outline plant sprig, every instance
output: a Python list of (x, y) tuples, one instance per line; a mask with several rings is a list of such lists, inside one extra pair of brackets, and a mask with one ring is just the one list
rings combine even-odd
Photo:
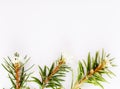
[(35, 77), (31, 77), (35, 80), (32, 80), (37, 83), (38, 85), (39, 83), (40, 89), (49, 88), (57, 89), (61, 89), (61, 87), (63, 87), (61, 82), (65, 80), (62, 78), (66, 76), (65, 75), (70, 69), (71, 68), (67, 66), (64, 58), (61, 56), (61, 58), (55, 62), (53, 62), (50, 68), (48, 66), (44, 66), (43, 70), (39, 65), (39, 72), (41, 79)]
[(33, 64), (30, 68), (26, 69), (25, 68), (25, 64), (31, 59), (26, 56), (24, 57), (24, 61), (26, 62), (22, 63), (19, 59), (19, 57), (20, 57), (18, 53), (17, 52), (14, 54), (14, 58), (9, 58), (11, 57), (4, 58), (4, 62), (6, 63), (2, 64), (2, 65), (7, 72), (8, 72), (8, 76), (12, 84), (12, 87), (9, 89), (29, 89), (29, 86), (28, 88), (26, 84), (29, 78), (32, 73), (27, 73), (27, 71), (31, 69), (34, 65)]
[(84, 83), (88, 83), (93, 84), (97, 86), (99, 86), (103, 89), (104, 89), (104, 88), (101, 83), (102, 82), (107, 82), (103, 76), (103, 74), (105, 74), (109, 76), (110, 78), (111, 76), (109, 75), (116, 75), (109, 69), (109, 65), (113, 66), (111, 67), (115, 66), (112, 61), (113, 61), (114, 58), (110, 58), (110, 54), (106, 54), (103, 49), (101, 56), (99, 52), (96, 52), (95, 57), (91, 57), (90, 53), (88, 53), (87, 61), (83, 60), (84, 61), (79, 61), (78, 66), (79, 66), (78, 69), (78, 75), (77, 79), (72, 88), (73, 89), (81, 89), (81, 84)]
[(10, 57), (4, 58), (4, 64), (2, 64), (2, 65), (7, 72), (8, 72), (8, 76), (12, 84), (12, 87), (9, 89), (29, 89), (31, 88), (27, 86), (27, 82), (30, 81), (37, 83), (39, 85), (40, 89), (50, 88), (55, 89), (63, 89), (64, 87), (62, 84), (62, 82), (66, 80), (62, 79), (65, 77), (67, 72), (72, 71), (72, 76), (71, 89), (81, 89), (82, 84), (84, 83), (88, 83), (93, 84), (97, 86), (99, 86), (103, 89), (104, 89), (102, 82), (107, 82), (103, 75), (106, 75), (110, 77), (111, 79), (112, 75), (116, 76), (115, 75), (111, 70), (110, 67), (113, 67), (117, 65), (114, 65), (113, 62), (114, 58), (112, 58), (111, 59), (110, 54), (107, 54), (103, 49), (102, 53), (101, 53), (97, 51), (95, 54), (95, 56), (91, 56), (90, 52), (89, 52), (86, 60), (79, 60), (78, 65), (78, 72), (77, 77), (75, 82), (74, 79), (74, 74), (73, 69), (72, 69), (67, 65), (64, 57), (62, 55), (59, 59), (52, 63), (53, 64), (49, 67), (45, 65), (43, 68), (40, 66), (38, 66), (39, 72), (39, 78), (35, 77), (32, 77), (32, 80), (28, 80), (30, 76), (33, 73), (28, 73), (28, 71), (35, 65), (33, 65), (27, 69), (25, 67), (26, 64), (30, 59), (31, 58), (26, 56), (23, 58), (24, 60), (23, 64), (19, 59), (21, 59), (20, 55), (17, 52), (15, 53), (13, 58)]

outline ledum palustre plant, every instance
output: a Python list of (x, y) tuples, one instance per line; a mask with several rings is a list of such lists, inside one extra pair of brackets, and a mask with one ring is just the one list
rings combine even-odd
[(107, 82), (107, 79), (106, 81), (103, 75), (108, 75), (110, 78), (112, 74), (113, 75), (115, 76), (115, 74), (108, 68), (111, 67), (117, 66), (113, 64), (114, 57), (113, 59), (112, 57), (111, 59), (110, 54), (106, 54), (104, 51), (104, 49), (101, 54), (98, 52), (96, 52), (95, 56), (91, 56), (89, 52), (88, 55), (87, 60), (85, 60), (79, 61), (78, 66), (78, 71), (77, 78), (73, 85), (72, 85), (71, 89), (81, 89), (81, 85), (84, 83), (88, 83), (93, 84), (97, 86), (99, 86), (103, 89), (104, 89), (103, 84), (102, 86), (101, 82)]
[(57, 89), (62, 89), (63, 87), (61, 82), (64, 81), (65, 81), (64, 78), (66, 74), (70, 69), (71, 68), (67, 65), (66, 64), (65, 60), (63, 56), (60, 56), (62, 57), (55, 62), (53, 62), (50, 68), (48, 66), (44, 66), (44, 68), (42, 68), (39, 66), (38, 65), (39, 70), (40, 78), (34, 77), (32, 77), (34, 82), (35, 82), (39, 85), (40, 89), (48, 88)]
[[(104, 77), (105, 74), (109, 76), (110, 78), (112, 74), (113, 75), (116, 75), (108, 68), (111, 67), (117, 66), (113, 64), (114, 57), (113, 59), (112, 57), (111, 59), (110, 54), (105, 53), (103, 49), (102, 53), (101, 53), (97, 51), (95, 54), (95, 56), (91, 56), (89, 52), (86, 60), (79, 61), (78, 64), (78, 72), (76, 81), (72, 81), (71, 85), (71, 89), (81, 89), (82, 84), (84, 83), (88, 83), (93, 84), (97, 86), (99, 86), (103, 89), (104, 89), (104, 88), (101, 83), (102, 82), (107, 82), (107, 81)], [(33, 81), (37, 83), (40, 87), (40, 89), (49, 88), (49, 87), (53, 89), (63, 89), (64, 86), (62, 86), (61, 81), (63, 81), (65, 80), (61, 77), (64, 77), (66, 72), (69, 72), (65, 70), (73, 70), (67, 65), (66, 64), (64, 57), (61, 57), (55, 64), (54, 62), (50, 68), (47, 67), (49, 66), (44, 66), (43, 70), (39, 65), (39, 73), (41, 78), (39, 78), (33, 77), (34, 80)], [(73, 78), (72, 80), (74, 80)], [(72, 74), (73, 76), (73, 73)]]
[[(30, 82), (34, 82), (39, 85), (39, 89), (44, 89), (48, 88), (55, 89), (64, 89), (64, 87), (62, 84), (63, 80), (64, 82), (65, 80), (66, 73), (71, 71), (72, 74), (71, 89), (83, 89), (82, 86), (82, 84), (87, 83), (93, 84), (97, 86), (99, 86), (103, 89), (104, 89), (102, 82), (106, 82), (108, 81), (104, 78), (105, 76), (103, 75), (107, 75), (111, 78), (112, 76), (110, 75), (116, 75), (111, 71), (111, 67), (117, 66), (113, 64), (114, 57), (113, 59), (112, 57), (111, 59), (110, 54), (107, 54), (104, 50), (101, 52), (96, 51), (95, 56), (91, 56), (91, 55), (89, 52), (87, 58), (83, 60), (79, 60), (78, 64), (77, 77), (76, 79), (72, 79), (74, 78), (74, 74), (73, 70), (75, 69), (70, 68), (66, 62), (66, 60), (62, 55), (59, 59), (52, 63), (51, 67), (45, 66), (44, 67), (38, 66), (39, 72), (39, 76), (37, 77), (32, 76), (32, 80), (30, 80)], [(26, 56), (23, 58), (25, 62), (23, 63), (20, 62), (20, 57), (18, 53), (15, 53), (14, 58), (9, 58), (11, 57), (4, 58), (5, 63), (1, 65), (7, 70), (8, 74), (8, 75), (13, 86), (9, 89), (32, 89), (26, 85), (29, 78), (31, 74), (32, 73), (27, 73), (29, 69), (31, 69), (33, 66), (27, 69), (24, 68), (25, 64), (31, 59)], [(70, 83), (70, 82), (71, 81), (67, 82)]]
[(25, 68), (26, 63), (30, 60), (30, 57), (25, 56), (23, 59), (24, 62), (23, 63), (19, 60), (22, 60), (19, 58), (21, 58), (19, 54), (17, 52), (13, 55), (15, 56), (11, 58), (11, 57), (4, 58), (4, 64), (2, 64), (2, 65), (7, 72), (8, 72), (8, 76), (12, 84), (12, 87), (9, 89), (31, 89), (27, 86), (27, 82), (29, 78), (32, 73), (30, 72), (29, 74), (28, 72), (33, 66), (33, 65), (26, 69)]

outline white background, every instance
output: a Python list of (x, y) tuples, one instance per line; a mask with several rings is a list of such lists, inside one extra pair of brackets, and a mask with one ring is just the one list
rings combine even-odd
[[(103, 47), (107, 52), (110, 52), (112, 56), (116, 58), (115, 63), (119, 66), (113, 69), (113, 70), (117, 76), (112, 79), (108, 79), (110, 84), (104, 83), (104, 85), (105, 89), (118, 89), (120, 85), (119, 86), (120, 76), (120, 71), (119, 67), (120, 63), (120, 11), (120, 4), (119, 0), (0, 0), (0, 60), (1, 58), (0, 63), (3, 63), (3, 57), (10, 56), (12, 56), (14, 52), (18, 51), (21, 55), (25, 55), (28, 54), (31, 58), (29, 64), (36, 64), (35, 68), (34, 66), (35, 71), (34, 75), (38, 75), (37, 66), (37, 65), (41, 65), (41, 66), (50, 64), (60, 56), (62, 52), (66, 53), (71, 56), (73, 62), (73, 66), (79, 60), (83, 58), (86, 58), (87, 54), (90, 51), (94, 55), (95, 51), (100, 50), (100, 52)], [(0, 66), (0, 88), (2, 89), (4, 87), (7, 89), (9, 89), (10, 85), (11, 85), (9, 80), (7, 77), (7, 72), (2, 68), (4, 67)], [(70, 83), (69, 81), (71, 80), (70, 75), (70, 73), (67, 79), (66, 77), (66, 81), (64, 84), (66, 89), (70, 89)], [(99, 87), (95, 87), (91, 85), (88, 85), (83, 87), (83, 89), (100, 89)], [(30, 85), (32, 89), (35, 87), (38, 89), (34, 83), (30, 84)]]

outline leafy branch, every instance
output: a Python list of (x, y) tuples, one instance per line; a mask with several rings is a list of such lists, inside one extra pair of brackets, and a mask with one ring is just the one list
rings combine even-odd
[(31, 77), (35, 80), (32, 80), (37, 83), (38, 85), (39, 83), (40, 89), (49, 88), (57, 89), (63, 87), (61, 83), (61, 82), (65, 80), (61, 78), (65, 77), (66, 71), (67, 73), (70, 69), (71, 68), (67, 66), (64, 58), (61, 56), (61, 58), (55, 62), (53, 63), (52, 64), (50, 68), (48, 66), (44, 66), (43, 70), (39, 65), (39, 72), (41, 79), (35, 78), (37, 77)]
[(101, 56), (99, 52), (96, 52), (95, 57), (91, 57), (90, 53), (88, 53), (87, 61), (83, 60), (82, 62), (80, 61), (79, 60), (78, 67), (79, 65), (78, 70), (78, 76), (76, 81), (72, 87), (71, 89), (81, 89), (81, 84), (87, 82), (85, 83), (90, 83), (101, 87), (103, 89), (104, 89), (104, 88), (101, 83), (102, 82), (108, 82), (104, 79), (106, 78), (103, 78), (103, 74), (105, 74), (109, 76), (110, 78), (111, 76), (109, 75), (115, 75), (109, 68), (111, 65), (112, 67), (116, 65), (113, 64), (113, 59), (115, 58), (110, 58), (110, 54), (106, 54), (103, 50)]
[[(110, 54), (106, 54), (103, 50), (102, 53), (98, 52), (95, 53), (95, 56), (91, 56), (91, 55), (89, 52), (87, 58), (86, 62), (85, 60), (83, 60), (78, 62), (78, 72), (76, 81), (74, 81), (74, 73), (72, 69), (67, 65), (64, 57), (62, 55), (59, 59), (52, 63), (51, 67), (45, 66), (43, 68), (39, 66), (38, 65), (39, 71), (40, 78), (34, 77), (32, 77), (32, 80), (29, 80), (36, 83), (40, 86), (40, 89), (50, 88), (55, 89), (63, 89), (63, 87), (62, 82), (66, 80), (62, 79), (65, 77), (67, 72), (72, 71), (72, 78), (71, 89), (81, 89), (81, 85), (84, 83), (88, 83), (93, 84), (97, 86), (99, 86), (103, 89), (104, 89), (103, 85), (100, 83), (104, 82), (108, 82), (107, 81), (104, 77), (105, 74), (111, 78), (111, 75), (116, 75), (110, 70), (110, 66), (111, 67), (117, 66), (115, 65), (113, 63), (114, 58), (112, 58), (111, 59)], [(19, 59), (22, 59), (16, 51), (13, 58), (7, 57), (8, 58), (4, 58), (4, 64), (2, 64), (2, 65), (7, 72), (8, 72), (8, 76), (12, 84), (12, 87), (9, 89), (30, 89), (30, 87), (27, 87), (27, 83), (29, 78), (32, 73), (26, 73), (35, 65), (33, 65), (27, 69), (25, 67), (26, 64), (30, 59), (31, 58), (26, 56), (23, 58), (24, 60), (23, 64)]]
[(27, 71), (29, 71), (33, 66), (33, 65), (27, 69), (24, 68), (26, 67), (24, 67), (26, 63), (30, 60), (30, 56), (29, 59), (26, 55), (24, 58), (25, 63), (24, 61), (24, 63), (20, 62), (19, 57), (20, 57), (18, 53), (17, 52), (14, 54), (14, 58), (12, 60), (10, 57), (4, 58), (4, 62), (6, 63), (2, 64), (2, 65), (8, 73), (8, 76), (12, 84), (12, 87), (9, 89), (29, 89), (29, 87), (26, 87), (26, 84), (29, 78), (32, 73), (27, 73)]

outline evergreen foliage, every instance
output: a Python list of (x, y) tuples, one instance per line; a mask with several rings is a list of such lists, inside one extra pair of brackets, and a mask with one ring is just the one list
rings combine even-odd
[(37, 83), (38, 85), (39, 83), (40, 89), (49, 88), (55, 89), (59, 89), (63, 87), (61, 82), (65, 80), (62, 78), (66, 76), (65, 75), (70, 69), (71, 68), (67, 66), (64, 58), (61, 56), (61, 58), (55, 62), (53, 62), (50, 68), (48, 66), (44, 66), (43, 70), (39, 65), (39, 72), (41, 79), (35, 78), (37, 77), (31, 77), (35, 80), (32, 80)]
[[(104, 89), (104, 85), (103, 87), (102, 82), (108, 82), (105, 78), (104, 74), (111, 78), (112, 77), (111, 75), (115, 76), (115, 74), (111, 71), (111, 67), (117, 66), (113, 64), (113, 62), (114, 58), (111, 58), (110, 54), (107, 54), (103, 49), (101, 53), (97, 51), (95, 54), (95, 56), (91, 56), (90, 51), (88, 54), (87, 58), (84, 60), (79, 60), (78, 63), (77, 77), (75, 81), (73, 81), (74, 76), (72, 76), (72, 78), (71, 89), (81, 89), (82, 84), (85, 83), (93, 84), (97, 86), (99, 86), (103, 89)], [(52, 89), (64, 89), (63, 82), (64, 80), (65, 82), (66, 73), (74, 69), (72, 69), (67, 65), (66, 60), (62, 55), (59, 59), (52, 63), (52, 64), (50, 67), (45, 65), (44, 67), (38, 66), (39, 72), (39, 76), (37, 77), (31, 77), (33, 79), (29, 81), (31, 81), (37, 84), (40, 88), (41, 89), (51, 88)], [(7, 72), (8, 72), (8, 76), (12, 85), (10, 89), (30, 89), (32, 88), (28, 87), (27, 82), (28, 82), (30, 77), (32, 73), (28, 71), (35, 65), (33, 65), (26, 69), (25, 66), (26, 64), (30, 59), (31, 58), (26, 56), (23, 58), (24, 60), (23, 64), (20, 60), (22, 60), (21, 59), (20, 55), (16, 52), (12, 58), (8, 56), (7, 58), (4, 58), (4, 62), (2, 65)], [(72, 75), (74, 75), (74, 72), (72, 72)]]
[(26, 67), (24, 67), (26, 63), (30, 60), (30, 56), (29, 59), (26, 55), (24, 58), (25, 63), (24, 61), (24, 63), (20, 62), (19, 57), (20, 57), (18, 53), (17, 52), (14, 54), (14, 58), (9, 58), (11, 57), (4, 58), (4, 64), (2, 64), (2, 65), (7, 72), (8, 72), (8, 76), (12, 84), (12, 87), (9, 89), (30, 89), (30, 88), (26, 86), (28, 85), (26, 85), (29, 78), (32, 73), (27, 73), (33, 66), (33, 65), (27, 69), (24, 68)]
[(112, 67), (117, 66), (113, 64), (114, 57), (113, 59), (112, 57), (111, 59), (110, 54), (106, 54), (104, 51), (103, 49), (102, 54), (101, 54), (98, 52), (97, 51), (94, 57), (92, 57), (89, 52), (88, 55), (86, 62), (85, 60), (81, 61), (79, 61), (78, 66), (78, 74), (76, 82), (75, 82), (73, 87), (71, 88), (74, 89), (81, 89), (81, 84), (84, 83), (88, 83), (93, 84), (97, 86), (99, 86), (103, 89), (104, 89), (104, 88), (101, 83), (102, 82), (107, 82), (107, 81), (104, 77), (103, 75), (105, 74), (109, 76), (110, 78), (112, 74), (113, 75), (116, 75), (109, 69), (110, 65)]

